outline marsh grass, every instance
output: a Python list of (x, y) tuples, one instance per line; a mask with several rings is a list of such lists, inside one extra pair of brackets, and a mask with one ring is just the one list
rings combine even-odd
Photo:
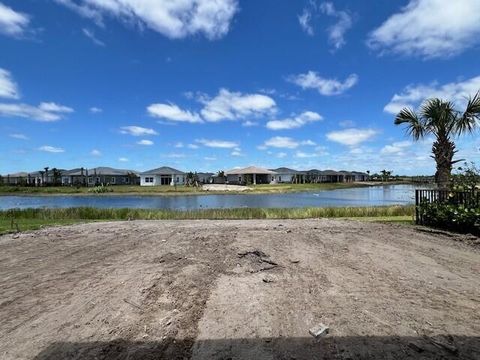
[[(394, 222), (408, 223), (413, 218), (414, 206), (389, 206), (387, 207), (355, 207), (333, 208), (246, 208), (226, 209), (211, 209), (188, 211), (162, 210), (134, 209), (127, 208), (117, 209), (107, 209), (83, 207), (59, 209), (15, 209), (0, 211), (0, 233), (16, 232), (18, 227), (20, 231), (33, 230), (46, 226), (65, 225), (77, 223), (97, 221), (144, 220), (193, 220), (197, 219), (216, 220), (279, 219), (335, 218), (344, 218), (371, 221)], [(12, 219), (14, 224), (12, 227)]]
[(32, 219), (55, 220), (142, 220), (191, 219), (302, 219), (306, 218), (373, 217), (406, 216), (411, 216), (414, 210), (414, 206), (380, 206), (376, 207), (341, 207), (319, 208), (249, 208), (215, 209), (181, 211), (175, 210), (157, 210), (122, 208), (118, 209), (108, 208), (107, 209), (86, 207), (55, 209), (15, 209), (0, 211), (0, 219)]

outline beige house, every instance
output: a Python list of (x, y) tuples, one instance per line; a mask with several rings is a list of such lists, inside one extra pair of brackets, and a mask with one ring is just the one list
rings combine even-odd
[(233, 169), (225, 172), (228, 184), (238, 184), (242, 185), (253, 184), (269, 184), (275, 181), (276, 172), (260, 167), (251, 166), (246, 168), (238, 169)]

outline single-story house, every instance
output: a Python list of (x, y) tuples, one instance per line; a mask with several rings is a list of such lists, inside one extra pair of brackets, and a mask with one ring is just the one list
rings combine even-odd
[(351, 171), (352, 175), (353, 175), (356, 182), (368, 181), (369, 175), (366, 173), (354, 171)]
[(20, 172), (11, 174), (3, 175), (2, 178), (2, 183), (6, 185), (23, 185), (27, 183), (28, 173), (26, 172)]
[(198, 181), (203, 184), (208, 184), (213, 183), (213, 176), (216, 174), (210, 173), (206, 173), (198, 172), (200, 173), (196, 173)]
[(185, 172), (169, 167), (161, 167), (159, 168), (153, 169), (140, 173), (140, 185), (143, 186), (169, 185), (181, 185), (185, 184), (186, 178)]
[(299, 171), (292, 169), (284, 167), (280, 167), (282, 168), (273, 169), (269, 169), (272, 171), (276, 173), (273, 177), (273, 181), (276, 183), (298, 183), (302, 182), (302, 180), (303, 174)]
[(90, 169), (80, 168), (64, 171), (61, 174), (62, 185), (86, 185), (90, 186), (107, 185), (139, 185), (139, 176), (134, 170), (117, 169), (106, 167), (98, 167)]
[(252, 166), (241, 169), (233, 169), (225, 172), (227, 179), (227, 184), (239, 184), (243, 185), (254, 184), (268, 184), (274, 182), (274, 177), (276, 174), (276, 172), (263, 168)]

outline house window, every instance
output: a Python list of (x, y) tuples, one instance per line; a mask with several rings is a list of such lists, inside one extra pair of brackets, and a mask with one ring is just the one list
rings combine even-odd
[(177, 177), (176, 180), (177, 183), (179, 183), (179, 177)]
[(114, 184), (116, 183), (116, 178), (114, 177), (111, 178), (111, 183)]
[(238, 181), (241, 182), (242, 181), (242, 177), (240, 175)]
[(154, 182), (154, 178), (152, 177), (146, 177), (145, 179), (145, 183), (152, 183)]
[(280, 177), (279, 175), (278, 180), (281, 181), (281, 176)]
[(88, 179), (88, 183), (91, 184), (93, 183), (93, 177), (89, 177)]
[(100, 178), (98, 177), (96, 177), (96, 183), (99, 184), (100, 182)]
[(129, 184), (129, 177), (125, 177), (125, 180), (124, 180), (126, 184)]

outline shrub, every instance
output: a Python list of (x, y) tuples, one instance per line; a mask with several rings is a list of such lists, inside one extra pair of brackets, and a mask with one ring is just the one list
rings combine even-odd
[(92, 188), (87, 191), (90, 193), (98, 193), (96, 194), (102, 193), (106, 193), (111, 192), (114, 190), (110, 188), (109, 187), (104, 185), (100, 185)]
[(425, 201), (421, 203), (419, 210), (425, 225), (463, 233), (480, 234), (480, 206), (471, 207), (446, 203), (437, 203), (439, 202), (430, 203)]

